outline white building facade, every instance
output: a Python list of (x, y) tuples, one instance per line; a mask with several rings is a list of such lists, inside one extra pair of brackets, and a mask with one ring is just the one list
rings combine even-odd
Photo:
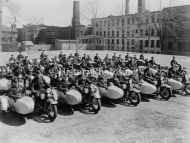
[(98, 43), (97, 47), (105, 47), (102, 49), (107, 50), (123, 51), (136, 52), (161, 53), (159, 29), (161, 29), (160, 21), (159, 20), (160, 12), (152, 12), (144, 11), (146, 12), (139, 13), (120, 16), (109, 16), (104, 18), (100, 18), (92, 19), (93, 31), (93, 35), (97, 36), (102, 37), (102, 40)]

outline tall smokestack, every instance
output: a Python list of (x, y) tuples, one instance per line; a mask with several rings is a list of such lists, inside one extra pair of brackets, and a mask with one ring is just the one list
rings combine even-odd
[(129, 0), (126, 0), (125, 15), (129, 15)]
[(2, 52), (2, 1), (0, 1), (0, 52)]
[(75, 36), (74, 36), (76, 40), (79, 36), (80, 32), (80, 5), (79, 1), (74, 1), (73, 4), (73, 15), (72, 22), (72, 26), (74, 30)]
[(142, 13), (145, 12), (145, 0), (138, 0), (138, 13)]

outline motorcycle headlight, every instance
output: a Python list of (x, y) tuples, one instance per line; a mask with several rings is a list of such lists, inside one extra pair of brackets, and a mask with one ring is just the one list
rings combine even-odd
[(23, 78), (22, 77), (21, 73), (19, 76), (19, 79)]
[(52, 95), (51, 94), (47, 94), (47, 96), (49, 99)]
[(88, 94), (89, 93), (89, 89), (87, 88), (85, 88), (84, 91), (85, 94)]
[(45, 98), (45, 94), (41, 94), (40, 98), (41, 96), (41, 100), (44, 100)]
[(49, 87), (46, 92), (48, 93), (46, 94), (50, 94), (51, 93), (51, 89)]
[(128, 88), (127, 87), (126, 84), (123, 84), (122, 87), (124, 90)]

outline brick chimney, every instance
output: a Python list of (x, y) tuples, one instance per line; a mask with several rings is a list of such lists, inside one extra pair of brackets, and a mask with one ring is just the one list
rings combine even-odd
[(75, 38), (76, 40), (79, 36), (80, 30), (80, 5), (79, 1), (74, 1), (73, 4), (73, 15), (72, 22), (72, 26), (75, 32)]
[(142, 13), (145, 12), (145, 0), (138, 0), (138, 13)]
[(0, 1), (0, 52), (2, 52), (2, 1)]
[(126, 0), (125, 15), (129, 15), (129, 0)]

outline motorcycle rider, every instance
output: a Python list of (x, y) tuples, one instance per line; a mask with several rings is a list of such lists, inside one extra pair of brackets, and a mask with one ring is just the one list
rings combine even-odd
[(176, 70), (175, 66), (173, 66), (169, 68), (168, 74), (168, 78), (171, 78), (176, 79), (177, 77), (177, 68)]
[(100, 58), (97, 52), (96, 55), (94, 58), (94, 62), (96, 63), (100, 61)]
[(44, 77), (39, 68), (36, 68), (35, 71), (34, 78), (31, 83), (31, 87), (30, 87), (32, 92), (35, 96), (39, 97), (41, 92), (40, 90), (46, 90), (47, 88), (51, 88), (51, 87), (46, 81), (44, 78)]
[(173, 56), (173, 58), (170, 63), (171, 65), (171, 67), (179, 66), (181, 65), (177, 63), (175, 56)]
[(127, 53), (125, 57), (125, 61), (128, 61), (130, 58), (129, 53)]
[(63, 55), (61, 51), (60, 54), (59, 53), (58, 57), (60, 61), (62, 59), (64, 55)]
[(15, 63), (16, 60), (14, 56), (15, 55), (11, 55), (10, 59), (9, 57), (9, 62), (14, 61)]
[(80, 56), (77, 50), (74, 56), (76, 56), (74, 57), (78, 59)]
[(46, 56), (44, 52), (44, 50), (42, 50), (42, 52), (40, 56), (40, 59), (44, 59)]
[(151, 67), (150, 62), (147, 66), (147, 67), (144, 71), (144, 80), (149, 83), (155, 85), (157, 88), (157, 95), (159, 93), (161, 84), (161, 80), (157, 80), (157, 78), (153, 73), (151, 70)]
[(115, 52), (114, 55), (112, 57), (112, 61), (115, 61), (117, 59), (116, 54)]
[(160, 65), (156, 63), (153, 56), (152, 58), (151, 56), (151, 60), (149, 60), (149, 63), (151, 67), (155, 67), (154, 66), (158, 67)]
[(144, 61), (145, 60), (144, 55), (142, 52), (139, 59)]
[(17, 59), (19, 62), (23, 61), (24, 57), (21, 52), (20, 50), (19, 52), (19, 56), (18, 54)]

